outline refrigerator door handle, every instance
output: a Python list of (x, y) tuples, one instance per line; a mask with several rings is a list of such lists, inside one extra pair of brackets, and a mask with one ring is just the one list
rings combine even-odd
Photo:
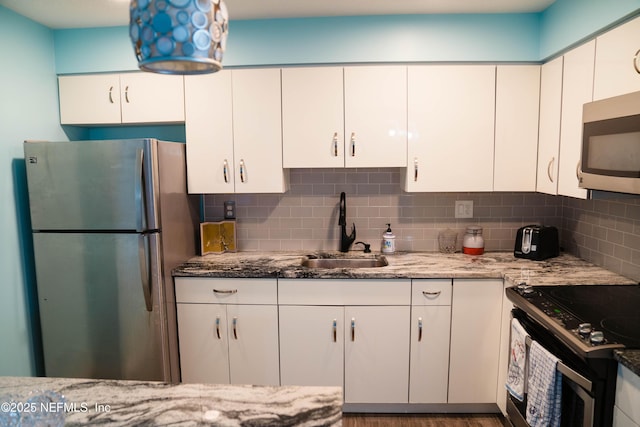
[(145, 209), (144, 202), (145, 204), (144, 185), (144, 170), (143, 166), (144, 162), (144, 152), (141, 148), (136, 151), (136, 161), (135, 168), (136, 180), (135, 184), (136, 212), (136, 219), (137, 231), (140, 232), (144, 230), (145, 223), (144, 219)]
[(147, 243), (147, 236), (143, 235), (139, 235), (139, 254), (141, 278), (141, 283), (147, 312), (153, 312), (153, 306), (151, 298), (150, 279), (149, 253)]

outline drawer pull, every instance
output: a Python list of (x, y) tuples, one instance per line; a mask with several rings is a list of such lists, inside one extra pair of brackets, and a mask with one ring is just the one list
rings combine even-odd
[(441, 293), (441, 291), (422, 291), (423, 296), (424, 296), (427, 298), (434, 298), (438, 297)]
[(333, 319), (332, 327), (333, 341), (333, 342), (337, 342), (337, 319)]
[(238, 339), (237, 328), (237, 317), (234, 317), (232, 322), (233, 326), (233, 331), (234, 339), (236, 340)]
[(351, 341), (355, 341), (355, 318), (352, 318), (351, 321)]
[(218, 315), (216, 318), (216, 323), (215, 321), (216, 327), (216, 331), (217, 339), (221, 339), (220, 330), (220, 318)]
[(213, 292), (217, 294), (224, 294), (228, 295), (235, 294), (237, 293), (237, 289), (230, 290), (220, 289), (213, 289)]
[(419, 318), (418, 319), (418, 342), (420, 342), (422, 341), (423, 329), (423, 321), (421, 317)]

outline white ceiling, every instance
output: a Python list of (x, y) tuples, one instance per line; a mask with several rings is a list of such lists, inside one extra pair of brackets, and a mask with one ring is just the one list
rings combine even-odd
[[(415, 14), (474, 13), (525, 13), (543, 11), (556, 0), (225, 0), (231, 21), (250, 19), (330, 16)], [(114, 26), (127, 25), (129, 20), (128, 12), (129, 0), (0, 0), (1, 5), (44, 25), (53, 29)]]

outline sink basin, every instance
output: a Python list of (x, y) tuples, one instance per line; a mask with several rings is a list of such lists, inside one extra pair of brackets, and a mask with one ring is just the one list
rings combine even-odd
[(301, 265), (310, 268), (368, 268), (383, 267), (389, 265), (386, 257), (382, 255), (368, 258), (356, 257), (331, 257), (331, 258), (311, 256), (307, 256), (302, 260)]

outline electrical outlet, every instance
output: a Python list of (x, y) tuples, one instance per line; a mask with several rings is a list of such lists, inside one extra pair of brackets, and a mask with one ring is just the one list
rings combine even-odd
[(455, 218), (473, 218), (473, 201), (455, 201)]

